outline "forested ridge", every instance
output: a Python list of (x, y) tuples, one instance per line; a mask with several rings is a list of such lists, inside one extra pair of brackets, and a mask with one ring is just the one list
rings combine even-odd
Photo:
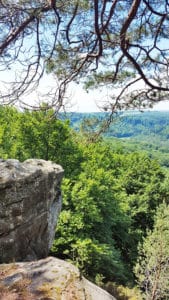
[[(163, 279), (169, 275), (168, 251), (169, 239), (169, 207), (169, 181), (167, 169), (162, 167), (159, 162), (144, 151), (137, 149), (133, 150), (117, 145), (115, 139), (100, 136), (97, 141), (91, 142), (84, 130), (76, 131), (70, 127), (68, 119), (64, 121), (56, 118), (53, 110), (49, 110), (31, 111), (27, 110), (20, 112), (12, 107), (0, 107), (0, 156), (5, 159), (14, 158), (23, 161), (28, 158), (39, 158), (53, 161), (62, 165), (65, 171), (65, 177), (62, 185), (63, 205), (56, 231), (55, 240), (51, 250), (52, 255), (71, 261), (78, 266), (81, 272), (91, 280), (102, 286), (119, 299), (168, 299), (169, 293), (168, 281)], [(152, 241), (156, 241), (156, 253), (152, 245)], [(136, 289), (136, 285), (140, 290), (142, 297)], [(159, 297), (153, 298), (153, 294)], [(167, 120), (165, 124), (167, 130)]]
[[(147, 153), (149, 156), (158, 160), (162, 166), (169, 167), (169, 111), (145, 111), (144, 112), (134, 111), (122, 112), (116, 115), (112, 123), (103, 134), (104, 139), (112, 143), (112, 148), (122, 148), (123, 151), (130, 152), (137, 150)], [(70, 126), (77, 131), (80, 131), (84, 133), (93, 130), (97, 130), (98, 124), (106, 118), (108, 114), (104, 112), (100, 113), (69, 113), (65, 116), (70, 120)], [(61, 119), (65, 118), (64, 114), (60, 114)]]
[[(120, 112), (114, 117), (114, 121), (104, 134), (104, 136), (110, 137), (127, 138), (140, 136), (144, 137), (148, 135), (158, 134), (162, 135), (164, 139), (169, 139), (169, 111), (144, 111), (144, 112), (136, 111)], [(96, 119), (100, 121), (105, 119), (104, 118), (109, 114), (104, 112), (92, 113), (81, 113), (74, 112), (66, 114), (66, 118), (70, 120), (70, 124), (75, 130), (79, 130), (83, 123), (87, 120), (92, 120)], [(60, 113), (61, 118), (65, 119), (64, 114)]]

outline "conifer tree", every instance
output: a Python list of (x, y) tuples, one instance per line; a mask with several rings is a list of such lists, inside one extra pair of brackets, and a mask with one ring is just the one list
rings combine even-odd
[(139, 258), (137, 264), (135, 268), (135, 274), (138, 280), (138, 284), (143, 291), (144, 299), (149, 300), (169, 299), (169, 205), (161, 204), (158, 209), (155, 218), (154, 229), (150, 232), (148, 234), (139, 250)]

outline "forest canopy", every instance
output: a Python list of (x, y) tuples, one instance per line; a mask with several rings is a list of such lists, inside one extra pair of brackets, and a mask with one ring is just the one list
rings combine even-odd
[[(154, 217), (160, 205), (164, 203), (167, 208), (169, 203), (168, 173), (154, 160), (148, 155), (138, 151), (126, 152), (121, 148), (113, 147), (113, 143), (108, 143), (100, 138), (97, 142), (92, 143), (80, 133), (74, 132), (69, 126), (68, 121), (63, 121), (53, 118), (54, 110), (29, 111), (19, 112), (14, 107), (1, 107), (0, 108), (0, 156), (5, 159), (14, 158), (22, 161), (31, 157), (51, 160), (62, 165), (65, 170), (65, 177), (62, 185), (63, 205), (56, 231), (54, 243), (50, 254), (68, 260), (77, 265), (83, 275), (95, 282), (106, 286), (110, 283), (131, 286), (135, 284), (134, 265), (141, 272), (140, 287), (145, 276), (145, 265), (139, 264), (143, 250), (141, 246), (147, 235), (147, 230), (156, 236)], [(147, 261), (151, 256), (151, 246), (147, 255)], [(166, 244), (169, 242), (167, 232)], [(146, 243), (149, 245), (149, 235)], [(164, 251), (164, 255), (168, 255), (168, 252)]]

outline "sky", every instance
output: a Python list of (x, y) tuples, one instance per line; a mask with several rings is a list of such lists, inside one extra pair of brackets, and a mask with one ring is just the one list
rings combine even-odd
[[(103, 91), (97, 90), (91, 90), (87, 93), (79, 83), (79, 85), (72, 83), (71, 83), (68, 90), (67, 95), (67, 102), (66, 107), (65, 105), (67, 111), (78, 112), (98, 112), (103, 110), (101, 109), (108, 100), (108, 96), (110, 95), (110, 90), (108, 91), (105, 87)], [(41, 94), (46, 93), (54, 86), (56, 85), (54, 78), (50, 75), (45, 75), (45, 76), (42, 80), (39, 90)], [(153, 110), (165, 111), (169, 110), (169, 101), (164, 101), (154, 106)], [(23, 97), (23, 100), (28, 103), (34, 104), (34, 100), (38, 98), (37, 94), (38, 92), (37, 90), (36, 92), (25, 97)], [(46, 97), (45, 100), (46, 102)]]
[[(108, 93), (105, 88), (104, 91), (100, 92), (99, 90), (91, 91), (88, 94), (87, 92), (83, 90), (82, 86), (80, 85), (71, 84), (68, 93), (67, 97), (69, 98), (67, 109), (70, 111), (79, 112), (97, 112), (101, 110), (107, 100)], [(39, 88), (40, 93), (43, 94), (43, 92), (48, 93), (48, 92), (51, 88), (51, 87), (56, 85), (56, 82), (53, 80), (52, 75), (45, 75)], [(35, 92), (23, 97), (22, 98), (23, 101), (32, 105), (36, 102), (38, 103), (38, 91), (36, 92), (35, 90)], [(164, 101), (154, 106), (153, 110), (160, 110), (169, 111), (169, 99), (168, 101)], [(11, 76), (12, 79), (12, 73), (11, 75), (12, 70), (11, 69), (8, 71), (0, 72), (0, 81), (5, 80), (9, 81)], [(166, 39), (162, 41), (162, 45), (163, 49), (168, 49), (168, 40)], [(31, 49), (30, 37), (29, 40), (25, 42), (27, 47), (29, 45), (28, 49)], [(2, 89), (2, 87), (0, 83), (0, 92)], [(15, 68), (15, 64), (12, 68)], [(44, 100), (47, 101), (46, 97)], [(18, 70), (13, 70), (16, 71)]]
[(155, 104), (154, 110), (167, 111), (169, 111), (169, 99), (168, 101), (164, 101), (160, 103), (159, 102), (156, 106)]
[[(99, 107), (103, 107), (104, 104), (106, 100), (106, 93), (101, 94), (100, 91), (92, 91), (88, 93), (85, 92), (82, 88), (77, 86), (77, 88), (73, 90), (71, 98), (72, 98), (71, 101), (73, 105), (71, 108), (72, 111), (85, 112), (96, 112), (100, 111)], [(156, 104), (153, 108), (153, 110), (162, 111), (169, 111), (169, 100), (167, 101), (163, 101), (160, 103)]]
[[(98, 112), (103, 110), (101, 109), (108, 100), (109, 91), (105, 89), (101, 91), (99, 90), (92, 90), (88, 92), (85, 91), (79, 83), (79, 85), (72, 83), (69, 88), (68, 91), (67, 96), (68, 102), (67, 100), (66, 110), (68, 111), (79, 112)], [(52, 87), (56, 85), (56, 83), (52, 75), (45, 75), (40, 85), (38, 90), (26, 96), (23, 96), (22, 99), (23, 101), (32, 105), (39, 102), (38, 101), (38, 92), (39, 90), (42, 95), (44, 93), (48, 93)], [(153, 110), (162, 111), (169, 111), (169, 101), (163, 101), (154, 106)], [(10, 73), (6, 74), (9, 80), (9, 74)], [(45, 100), (46, 102), (46, 97)]]
[(106, 97), (103, 93), (99, 93), (101, 92), (96, 90), (94, 91), (87, 92), (79, 85), (72, 85), (70, 88), (70, 97), (71, 105), (70, 109), (71, 111), (84, 112), (99, 112), (103, 106), (105, 97)]

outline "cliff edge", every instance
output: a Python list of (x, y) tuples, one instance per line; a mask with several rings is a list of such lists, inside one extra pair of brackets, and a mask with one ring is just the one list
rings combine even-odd
[(50, 248), (54, 239), (55, 229), (61, 208), (61, 192), (60, 188), (63, 175), (63, 171), (62, 167), (51, 162), (37, 159), (29, 159), (22, 163), (17, 160), (10, 159), (8, 160), (0, 160), (0, 264), (0, 300), (101, 300), (114, 300), (115, 298), (80, 275), (79, 270), (74, 266), (69, 263), (53, 257), (47, 257)]
[(58, 165), (49, 161), (34, 159), (29, 159), (22, 163), (17, 160), (10, 159), (8, 160), (0, 160), (0, 263), (6, 262), (30, 260), (43, 258), (47, 256), (53, 242), (57, 220), (61, 209), (61, 189), (60, 191), (61, 180), (63, 176), (63, 169)]

